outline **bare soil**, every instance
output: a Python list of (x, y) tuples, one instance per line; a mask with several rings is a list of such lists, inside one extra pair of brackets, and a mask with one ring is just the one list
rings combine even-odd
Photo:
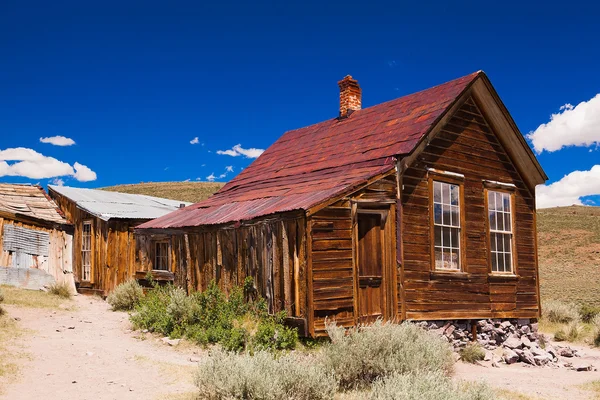
[[(598, 399), (598, 394), (582, 388), (587, 383), (600, 380), (600, 371), (585, 371), (579, 372), (563, 367), (559, 368), (547, 366), (543, 367), (534, 367), (521, 363), (509, 365), (501, 364), (497, 367), (493, 367), (491, 363), (485, 362), (480, 365), (459, 362), (456, 366), (455, 378), (470, 381), (483, 381), (497, 389), (508, 398), (520, 399), (546, 399), (550, 400), (559, 399), (579, 400)], [(562, 357), (563, 362), (570, 362), (574, 365), (591, 365), (600, 370), (600, 350), (583, 346), (569, 344), (570, 348), (577, 349), (581, 357), (566, 358)], [(560, 345), (566, 345), (563, 341)]]
[(74, 298), (76, 310), (54, 310), (35, 308), (23, 308), (12, 305), (4, 306), (12, 318), (20, 318), (18, 324), (28, 332), (17, 339), (15, 345), (30, 355), (20, 360), (19, 375), (15, 382), (2, 387), (0, 399), (140, 399), (187, 398), (186, 394), (193, 392), (193, 372), (199, 357), (196, 349), (174, 349), (151, 335), (142, 335), (138, 332), (131, 332), (127, 313), (112, 312), (104, 301), (92, 297), (78, 296)]

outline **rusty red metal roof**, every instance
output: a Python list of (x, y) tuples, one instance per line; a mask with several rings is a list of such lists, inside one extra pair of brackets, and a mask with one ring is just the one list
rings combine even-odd
[(140, 229), (178, 228), (220, 224), (249, 220), (258, 217), (281, 212), (307, 209), (365, 183), (370, 178), (393, 169), (396, 156), (409, 154), (443, 114), (482, 72), (477, 72), (438, 86), (354, 112), (344, 120), (336, 118), (306, 127), (286, 132), (256, 160), (218, 192), (208, 199), (140, 225)]

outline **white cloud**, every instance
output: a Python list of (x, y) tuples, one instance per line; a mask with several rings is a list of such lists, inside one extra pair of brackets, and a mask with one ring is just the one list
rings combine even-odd
[(214, 174), (215, 173), (211, 173), (210, 175), (206, 177), (207, 181), (211, 182), (215, 181), (216, 177)]
[(241, 147), (241, 144), (236, 144), (232, 149), (226, 150), (217, 150), (217, 154), (230, 156), (235, 157), (242, 155), (248, 158), (256, 158), (260, 156), (264, 151), (264, 149), (253, 148), (245, 149)]
[(64, 186), (64, 180), (60, 178), (55, 178), (50, 182), (54, 185), (59, 186)]
[(198, 144), (199, 142), (199, 137), (194, 137), (190, 142), (190, 144), (195, 145), (193, 144)]
[(560, 206), (579, 205), (583, 205), (581, 197), (600, 194), (600, 165), (595, 165), (588, 171), (574, 171), (565, 176), (560, 180), (549, 185), (539, 185), (536, 189), (536, 198), (537, 208), (544, 208)]
[(93, 181), (97, 179), (97, 174), (88, 167), (77, 162), (75, 162), (73, 166), (75, 170), (75, 172), (73, 175), (77, 180), (82, 182)]
[(82, 181), (96, 180), (96, 175), (91, 169), (76, 162), (73, 166), (52, 157), (46, 156), (32, 149), (20, 147), (0, 150), (0, 176), (19, 176), (34, 179), (46, 179), (67, 176), (72, 176), (76, 179)]
[(52, 136), (54, 137), (49, 137), (39, 138), (40, 142), (45, 143), (51, 144), (57, 146), (68, 146), (75, 145), (75, 141), (73, 139), (65, 137), (66, 136)]
[(226, 171), (227, 173), (232, 172), (233, 172), (234, 169), (233, 166), (226, 166)]
[(526, 137), (531, 141), (536, 152), (540, 153), (545, 150), (549, 152), (556, 151), (568, 146), (581, 146), (588, 147), (593, 145), (600, 146), (600, 94), (598, 94), (590, 100), (579, 103), (576, 107), (568, 103), (561, 107), (557, 114), (552, 114), (549, 122), (541, 125), (534, 131), (529, 133)]

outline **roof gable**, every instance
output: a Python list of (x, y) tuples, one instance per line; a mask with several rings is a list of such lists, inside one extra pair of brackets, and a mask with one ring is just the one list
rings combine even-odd
[(62, 186), (49, 185), (50, 190), (70, 200), (83, 210), (103, 220), (108, 220), (113, 218), (128, 219), (151, 219), (160, 217), (179, 209), (181, 204), (189, 205), (192, 203), (155, 197), (151, 196), (107, 191), (95, 189), (77, 188)]
[(220, 224), (250, 219), (279, 212), (307, 209), (367, 182), (370, 178), (388, 172), (395, 167), (395, 156), (411, 153), (424, 137), (445, 113), (483, 72), (477, 72), (461, 78), (406, 96), (357, 111), (344, 119), (336, 118), (306, 127), (286, 132), (254, 162), (209, 199), (144, 224), (139, 228), (176, 228), (201, 225)]

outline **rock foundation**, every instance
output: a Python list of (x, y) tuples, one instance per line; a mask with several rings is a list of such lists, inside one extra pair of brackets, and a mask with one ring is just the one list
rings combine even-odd
[(538, 324), (528, 319), (514, 319), (508, 320), (490, 319), (470, 321), (461, 320), (445, 321), (418, 321), (418, 325), (425, 329), (436, 333), (447, 339), (457, 353), (474, 340), (473, 333), (476, 332), (476, 340), (486, 351), (485, 361), (490, 361), (493, 367), (500, 363), (510, 364), (521, 362), (533, 366), (541, 366), (564, 367), (579, 370), (590, 370), (595, 369), (591, 365), (584, 368), (580, 365), (574, 365), (573, 359), (578, 356), (577, 351), (567, 346), (551, 345), (542, 334), (538, 332)]

